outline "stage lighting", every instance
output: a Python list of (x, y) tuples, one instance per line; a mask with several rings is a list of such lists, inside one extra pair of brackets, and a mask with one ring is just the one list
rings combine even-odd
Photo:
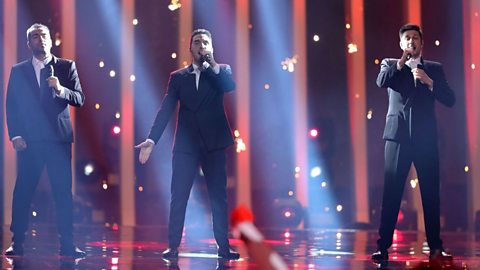
[(95, 168), (93, 164), (91, 163), (89, 163), (85, 165), (84, 170), (84, 174), (87, 176), (91, 175), (94, 171)]
[(309, 132), (310, 137), (313, 138), (317, 138), (319, 134), (319, 133), (318, 129), (314, 128), (312, 128)]
[(281, 227), (295, 228), (302, 222), (304, 215), (303, 208), (299, 202), (295, 198), (289, 197), (291, 198), (283, 198), (275, 199), (273, 204), (274, 208), (275, 218), (276, 224)]
[(121, 130), (119, 126), (115, 125), (114, 127), (113, 125), (112, 131), (114, 135), (116, 135), (120, 134)]

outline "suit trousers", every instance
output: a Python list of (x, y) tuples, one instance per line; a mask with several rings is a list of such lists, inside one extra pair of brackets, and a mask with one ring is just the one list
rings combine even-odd
[(209, 151), (204, 147), (199, 147), (198, 151), (192, 153), (180, 152), (174, 152), (173, 157), (173, 172), (171, 186), (171, 198), (170, 207), (168, 237), (170, 248), (177, 248), (180, 244), (184, 225), (187, 202), (190, 194), (194, 179), (197, 174), (200, 165), (205, 175), (208, 193), (211, 205), (213, 220), (213, 227), (214, 237), (220, 250), (228, 250), (229, 246), (228, 237), (228, 215), (226, 185), (227, 181), (226, 168), (226, 157), (224, 149)]
[(57, 229), (60, 237), (60, 244), (65, 247), (73, 245), (72, 233), (73, 229), (73, 216), (72, 212), (73, 208), (72, 195), (71, 143), (49, 142), (27, 142), (27, 149), (17, 152), (17, 177), (14, 189), (12, 208), (12, 222), (10, 228), (13, 234), (12, 242), (21, 243), (24, 241), (28, 226), (32, 200), (42, 172), (45, 166), (48, 174), (55, 204)]
[(427, 239), (430, 250), (442, 248), (442, 242), (440, 238), (440, 202), (439, 165), (438, 150), (435, 139), (429, 142), (415, 143), (409, 142), (403, 143), (387, 140), (385, 144), (385, 165), (384, 186), (381, 216), (381, 221), (379, 231), (380, 238), (377, 242), (379, 249), (387, 249), (392, 245), (393, 235), (397, 220), (404, 188), (405, 184), (412, 162), (415, 166), (417, 172), (424, 214), (425, 227)]

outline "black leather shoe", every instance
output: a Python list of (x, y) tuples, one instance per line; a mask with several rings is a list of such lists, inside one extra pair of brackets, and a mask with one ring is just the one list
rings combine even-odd
[(231, 249), (227, 249), (229, 250), (218, 250), (218, 256), (223, 259), (230, 260), (238, 260), (240, 258), (240, 254), (237, 252)]
[(429, 258), (431, 260), (447, 261), (451, 261), (453, 260), (453, 256), (442, 248), (438, 249), (434, 249), (430, 251)]
[(86, 253), (77, 247), (73, 246), (72, 247), (64, 248), (66, 247), (61, 247), (59, 254), (60, 256), (64, 256), (76, 258), (84, 258), (86, 255)]
[(372, 252), (371, 259), (374, 261), (386, 261), (390, 258), (388, 256), (388, 251), (386, 250), (378, 249), (378, 250), (373, 253)]
[(23, 245), (21, 244), (12, 243), (9, 248), (8, 247), (5, 251), (5, 255), (8, 256), (23, 256), (24, 252)]
[(177, 248), (169, 248), (162, 252), (162, 257), (165, 259), (177, 259), (179, 253)]

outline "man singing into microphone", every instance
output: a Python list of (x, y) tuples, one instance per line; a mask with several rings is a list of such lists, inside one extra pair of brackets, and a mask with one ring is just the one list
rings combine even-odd
[(228, 237), (228, 223), (226, 181), (227, 183), (225, 149), (233, 143), (233, 136), (226, 117), (223, 102), (224, 93), (233, 91), (235, 87), (230, 66), (223, 64), (219, 64), (214, 60), (211, 33), (204, 29), (197, 29), (192, 32), (190, 40), (190, 50), (192, 57), (192, 65), (171, 73), (166, 94), (163, 100), (147, 139), (135, 148), (140, 148), (139, 161), (143, 164), (147, 161), (155, 145), (160, 138), (171, 116), (179, 103), (179, 110), (173, 150), (173, 173), (171, 183), (171, 196), (168, 232), (169, 248), (163, 252), (163, 258), (168, 259), (177, 259), (183, 230), (186, 208), (193, 182), (200, 165), (205, 175), (212, 211), (214, 236), (218, 246), (218, 257), (226, 259), (239, 259), (239, 254), (230, 249)]
[(73, 131), (70, 116), (70, 106), (81, 107), (84, 103), (85, 96), (82, 91), (75, 63), (70, 60), (58, 58), (51, 54), (52, 41), (48, 27), (37, 23), (27, 29), (27, 44), (33, 56), (29, 59), (15, 65), (11, 70), (8, 86), (6, 101), (6, 115), (9, 136), (13, 146), (17, 153), (17, 177), (13, 194), (11, 230), (13, 234), (11, 246), (4, 253), (9, 256), (21, 256), (24, 252), (23, 245), (28, 227), (32, 199), (43, 169), (46, 168), (50, 182), (56, 209), (57, 226), (60, 242), (60, 256), (81, 257), (86, 256), (84, 252), (73, 245), (73, 227), (72, 178), (71, 159), (73, 136)]
[(436, 100), (448, 107), (452, 107), (455, 102), (455, 96), (448, 84), (441, 63), (424, 60), (421, 55), (423, 46), (423, 33), (418, 25), (408, 24), (401, 27), (399, 31), (400, 39), (400, 47), (403, 52), (400, 59), (383, 59), (376, 83), (379, 87), (388, 89), (389, 104), (383, 137), (385, 141), (384, 186), (379, 237), (377, 244), (377, 251), (372, 254), (372, 260), (377, 261), (388, 261), (388, 249), (391, 245), (405, 183), (412, 162), (417, 171), (424, 213), (425, 227), (427, 240), (430, 250), (430, 259), (452, 259), (451, 255), (444, 251), (440, 234), (439, 161), (437, 142), (437, 127), (434, 107)]

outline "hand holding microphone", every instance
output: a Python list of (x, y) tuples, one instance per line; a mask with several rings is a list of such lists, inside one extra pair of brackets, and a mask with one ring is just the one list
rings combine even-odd
[(433, 81), (428, 75), (425, 71), (422, 64), (418, 64), (416, 67), (412, 67), (412, 72), (414, 79), (414, 84), (416, 88), (419, 82), (423, 84), (426, 84), (431, 91), (433, 88)]
[(48, 86), (52, 88), (56, 92), (54, 93), (58, 95), (62, 92), (61, 91), (63, 88), (60, 83), (58, 77), (55, 76), (54, 71), (53, 65), (49, 65), (47, 66), (48, 70), (48, 75), (49, 75), (47, 79)]
[(213, 53), (209, 51), (202, 51), (204, 52), (199, 52), (201, 58), (201, 62), (207, 62), (209, 64), (213, 67), (217, 64), (215, 60), (214, 61)]

